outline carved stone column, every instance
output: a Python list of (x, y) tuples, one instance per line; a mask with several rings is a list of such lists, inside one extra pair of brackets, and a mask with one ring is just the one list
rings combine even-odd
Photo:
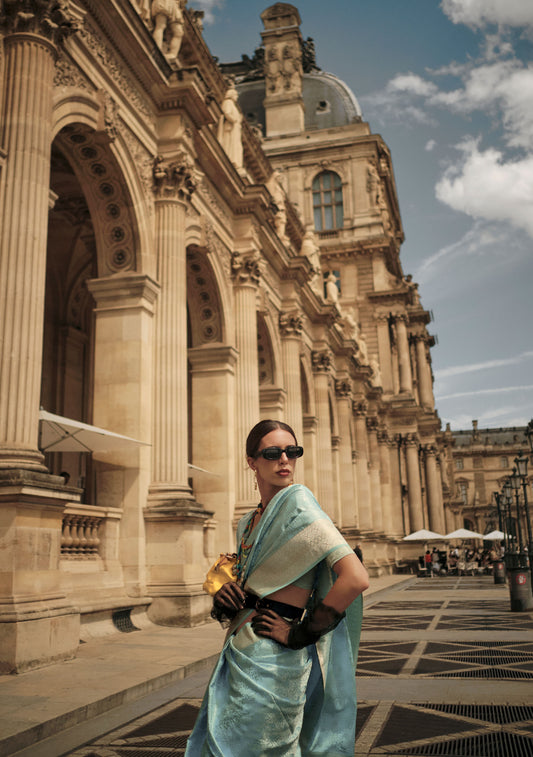
[(181, 150), (176, 156), (167, 160), (157, 159), (154, 165), (154, 189), (156, 203), (157, 273), (161, 289), (155, 320), (155, 360), (153, 464), (153, 480), (150, 492), (150, 503), (169, 502), (182, 498), (191, 499), (191, 492), (188, 482), (188, 408), (187, 385), (187, 330), (185, 220), (186, 205), (196, 186), (197, 179), (191, 157)]
[(352, 409), (355, 419), (354, 423), (355, 427), (356, 460), (357, 478), (357, 496), (359, 520), (359, 528), (364, 531), (373, 531), (373, 526), (372, 507), (370, 489), (370, 483), (368, 467), (368, 444), (366, 422), (366, 415), (368, 407), (366, 401), (354, 401)]
[(442, 486), (436, 460), (437, 450), (433, 445), (427, 445), (424, 447), (427, 493), (429, 520), (429, 526), (430, 530), (440, 533), (445, 533), (444, 515), (441, 496)]
[(357, 501), (354, 495), (355, 489), (353, 470), (351, 427), (351, 417), (352, 391), (350, 382), (339, 380), (335, 385), (340, 440), (339, 445), (339, 476), (340, 504), (339, 525), (343, 527), (356, 528), (358, 524)]
[(380, 457), (377, 435), (378, 425), (378, 420), (375, 416), (366, 418), (369, 455), (369, 471), (372, 514), (373, 529), (376, 533), (383, 531), (383, 520), (381, 496)]
[(407, 328), (406, 324), (407, 316), (403, 315), (396, 315), (396, 329), (398, 341), (398, 356), (399, 366), (400, 388), (400, 393), (412, 393), (412, 374), (410, 360), (409, 343), (407, 333)]
[(393, 375), (391, 359), (391, 346), (389, 320), (389, 313), (376, 316), (379, 360), (383, 390), (386, 393), (392, 393), (394, 389)]
[(41, 368), (45, 286), (52, 116), (52, 91), (56, 48), (60, 39), (72, 29), (67, 14), (54, 2), (29, 0), (24, 3), (1, 3), (0, 28), (4, 33), (3, 43), (5, 91), (1, 92), (2, 143), (5, 159), (1, 174), (0, 197), (0, 468), (18, 468), (45, 471), (42, 455), (38, 451), (38, 418), (41, 381)]
[(405, 506), (405, 492), (404, 483), (402, 479), (402, 473), (404, 469), (403, 458), (403, 452), (400, 435), (395, 435), (389, 442), (390, 465), (391, 477), (392, 523), (390, 533), (399, 536), (407, 535), (410, 531), (409, 526), (407, 509)]
[(380, 427), (377, 432), (377, 439), (379, 448), (380, 470), (382, 520), (383, 518), (382, 530), (389, 535), (395, 533), (393, 525), (391, 491), (391, 470), (390, 443), (386, 428)]
[(301, 393), (300, 358), (302, 325), (302, 314), (297, 311), (279, 313), (279, 326), (282, 339), (282, 349), (284, 380), (287, 397), (285, 413), (285, 420), (294, 430), (298, 440), (303, 440), (302, 398)]
[(335, 514), (335, 505), (333, 501), (334, 488), (332, 479), (333, 475), (332, 458), (329, 395), (329, 377), (332, 366), (333, 356), (329, 350), (313, 351), (312, 356), (312, 363), (314, 375), (315, 402), (318, 427), (317, 432), (317, 450), (318, 500), (323, 509), (333, 518)]
[(56, 46), (71, 27), (68, 17), (57, 2), (29, 0), (1, 4), (0, 27), (3, 86), (0, 105), (2, 167), (0, 174), (0, 507), (2, 530), (0, 557), (0, 673), (20, 672), (73, 657), (79, 644), (80, 614), (65, 598), (59, 567), (63, 510), (69, 498), (59, 477), (48, 475), (38, 448), (38, 420), (41, 379), (51, 142), (52, 138), (52, 91)]
[(237, 501), (237, 516), (249, 510), (251, 504), (258, 501), (258, 497), (253, 488), (253, 476), (246, 466), (245, 457), (246, 438), (250, 430), (259, 421), (259, 392), (256, 299), (261, 273), (259, 250), (253, 249), (245, 253), (234, 252), (232, 264), (234, 279), (236, 338), (238, 354), (235, 377), (236, 381), (236, 403), (235, 412), (237, 477), (236, 481)]
[(408, 434), (405, 440), (407, 476), (408, 496), (410, 527), (411, 531), (418, 531), (424, 527), (422, 495), (420, 478), (419, 455), (419, 440), (414, 434)]
[(432, 410), (434, 409), (434, 400), (430, 366), (428, 361), (427, 346), (427, 337), (423, 335), (417, 335), (413, 337), (415, 341), (417, 373), (419, 390), (420, 404), (425, 408)]

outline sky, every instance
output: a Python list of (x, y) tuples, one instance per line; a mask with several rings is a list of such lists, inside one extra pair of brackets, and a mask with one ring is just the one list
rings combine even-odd
[[(352, 89), (373, 132), (381, 135), (390, 147), (406, 239), (401, 250), (402, 269), (418, 283), (423, 307), (434, 317), (428, 328), (438, 341), (432, 352), (436, 406), (444, 427), (449, 422), (452, 430), (470, 429), (474, 418), (482, 429), (526, 425), (533, 417), (533, 115), (533, 0), (328, 0), (298, 0), (303, 36), (314, 39), (318, 67), (341, 78)], [(273, 3), (255, 0), (189, 0), (189, 7), (205, 10), (204, 37), (212, 52), (222, 62), (237, 61), (261, 44), (261, 12)]]

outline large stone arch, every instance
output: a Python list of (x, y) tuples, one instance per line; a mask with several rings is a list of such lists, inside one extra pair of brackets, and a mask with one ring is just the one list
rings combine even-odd
[(136, 219), (132, 206), (132, 200), (122, 172), (115, 157), (109, 147), (109, 139), (106, 134), (99, 133), (82, 123), (69, 123), (63, 127), (54, 140), (53, 149), (61, 153), (70, 165), (82, 189), (94, 230), (94, 235), (98, 277), (137, 270), (139, 256), (139, 238)]

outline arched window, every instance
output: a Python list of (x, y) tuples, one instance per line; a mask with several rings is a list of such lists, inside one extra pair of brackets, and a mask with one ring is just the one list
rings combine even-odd
[(314, 223), (316, 231), (322, 231), (338, 229), (343, 227), (343, 205), (342, 186), (341, 179), (338, 174), (330, 171), (324, 171), (315, 177), (312, 185), (313, 203)]

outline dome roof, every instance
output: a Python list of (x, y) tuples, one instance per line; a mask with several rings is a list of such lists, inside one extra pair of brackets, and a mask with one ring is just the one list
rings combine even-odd
[[(362, 117), (362, 112), (355, 96), (346, 84), (334, 75), (317, 70), (303, 75), (303, 96), (305, 112), (305, 130), (325, 129), (343, 126), (360, 121)], [(265, 83), (263, 78), (248, 81), (244, 80), (236, 84), (239, 97), (239, 103), (245, 117), (252, 125), (257, 124), (265, 135), (265, 109), (263, 103), (265, 96)]]

